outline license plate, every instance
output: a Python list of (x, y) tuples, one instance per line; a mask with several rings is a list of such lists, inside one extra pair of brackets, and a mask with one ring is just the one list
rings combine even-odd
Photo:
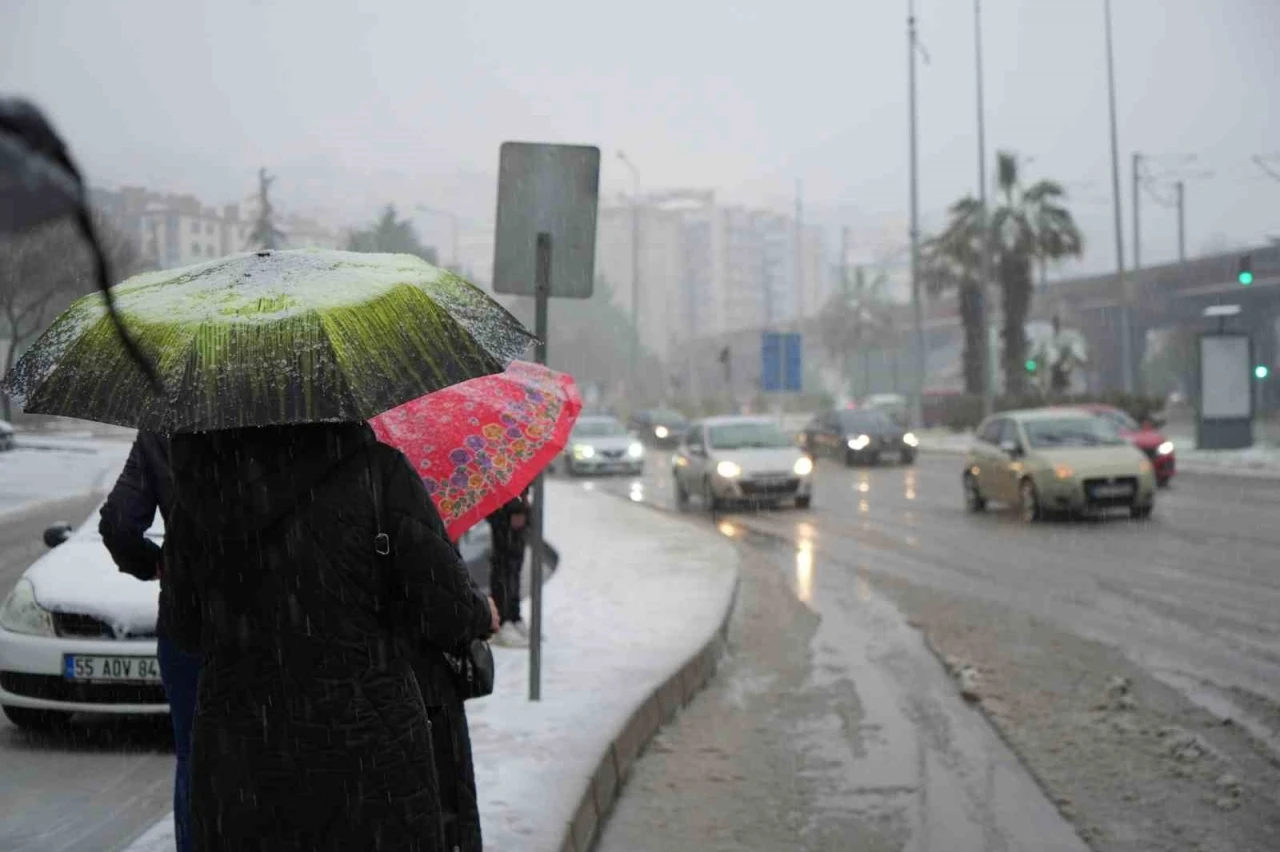
[(64, 655), (64, 677), (69, 680), (159, 683), (161, 679), (157, 658), (152, 657), (128, 656)]
[(1132, 496), (1133, 492), (1132, 486), (1125, 484), (1117, 484), (1115, 485), (1103, 485), (1095, 486), (1092, 493), (1095, 498), (1115, 498)]

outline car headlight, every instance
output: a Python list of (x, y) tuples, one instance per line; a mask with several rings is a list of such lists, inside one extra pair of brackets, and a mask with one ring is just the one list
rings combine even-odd
[(1175, 448), (1172, 441), (1165, 441), (1157, 447), (1156, 453), (1161, 456), (1165, 456), (1173, 454)]
[(627, 453), (631, 459), (640, 459), (644, 454), (644, 448), (642, 444), (638, 442), (634, 442), (629, 445)]
[(919, 439), (911, 432), (906, 432), (902, 438), (903, 443), (910, 447), (915, 448), (919, 446)]
[(1138, 470), (1140, 474), (1147, 474), (1152, 472), (1153, 468), (1150, 462), (1145, 458), (1140, 461)]
[(1059, 464), (1054, 467), (1054, 474), (1057, 479), (1062, 480), (1071, 479), (1074, 475), (1074, 470), (1069, 465), (1063, 464)]
[(731, 461), (726, 460), (718, 463), (716, 467), (717, 474), (723, 478), (728, 479), (733, 479), (739, 477), (742, 473), (741, 467), (737, 464)]
[(811, 459), (807, 457), (800, 457), (795, 463), (793, 467), (794, 473), (800, 476), (808, 476), (813, 470), (813, 463)]
[(587, 445), (578, 445), (573, 448), (573, 454), (576, 459), (590, 459), (594, 457), (595, 453), (594, 447)]
[(669, 437), (670, 433), (669, 429), (665, 426), (659, 425), (654, 430), (655, 437), (659, 439), (665, 439)]
[(864, 434), (849, 439), (848, 443), (848, 447), (855, 451), (863, 449), (869, 445), (870, 441), (870, 437)]
[(55, 636), (51, 614), (39, 605), (35, 598), (34, 587), (28, 579), (22, 577), (14, 586), (0, 611), (0, 627), (15, 633), (39, 636)]

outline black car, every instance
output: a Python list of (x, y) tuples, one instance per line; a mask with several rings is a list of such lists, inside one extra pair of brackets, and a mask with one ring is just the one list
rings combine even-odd
[(689, 424), (687, 419), (677, 411), (665, 409), (652, 409), (634, 413), (628, 420), (628, 427), (642, 442), (655, 446), (674, 447), (679, 444)]
[(815, 416), (806, 427), (801, 436), (802, 446), (812, 456), (826, 456), (843, 459), (849, 467), (859, 463), (876, 464), (883, 457), (895, 458), (903, 464), (913, 464), (919, 443), (917, 437), (895, 422), (884, 411), (869, 409), (843, 409), (823, 412)]

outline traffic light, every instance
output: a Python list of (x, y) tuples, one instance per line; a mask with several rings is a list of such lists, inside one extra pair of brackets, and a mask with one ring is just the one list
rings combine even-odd
[(1254, 279), (1251, 255), (1244, 255), (1239, 258), (1237, 276), (1238, 283), (1244, 286), (1248, 286), (1252, 284)]
[(1025, 362), (1025, 368), (1028, 373), (1035, 373), (1038, 368), (1038, 362), (1034, 359), (1027, 359)]
[(1259, 364), (1254, 369), (1254, 375), (1256, 379), (1261, 380), (1268, 378), (1270, 372), (1268, 366)]

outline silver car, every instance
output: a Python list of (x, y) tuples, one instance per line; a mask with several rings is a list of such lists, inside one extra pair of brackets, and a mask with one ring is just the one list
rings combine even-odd
[(673, 458), (674, 488), (678, 504), (685, 506), (692, 494), (698, 494), (714, 512), (731, 502), (767, 503), (793, 502), (797, 508), (809, 508), (812, 498), (813, 462), (796, 444), (794, 439), (771, 420), (752, 417), (718, 417), (692, 423)]
[(617, 418), (610, 416), (582, 416), (576, 421), (564, 454), (563, 464), (565, 472), (572, 476), (577, 475), (620, 473), (639, 475), (644, 471), (645, 449), (642, 443), (635, 438)]

